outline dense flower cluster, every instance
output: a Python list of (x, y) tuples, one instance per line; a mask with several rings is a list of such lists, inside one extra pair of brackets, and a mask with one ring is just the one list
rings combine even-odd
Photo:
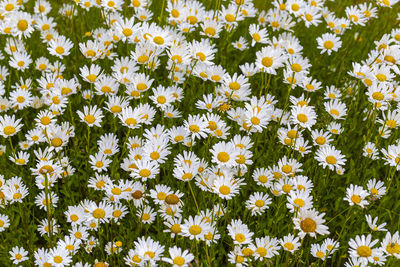
[[(344, 7), (340, 17), (329, 0), (276, 0), (265, 10), (257, 9), (253, 0), (209, 1), (174, 0), (76, 0), (66, 4), (56, 1), (0, 0), (0, 166), (0, 234), (9, 257), (3, 263), (30, 266), (154, 266), (168, 264), (174, 266), (219, 266), (227, 262), (237, 266), (253, 266), (273, 261), (302, 265), (316, 260), (319, 265), (330, 260), (335, 267), (346, 257), (346, 266), (384, 265), (393, 259), (400, 259), (400, 239), (396, 220), (385, 222), (370, 213), (386, 209), (379, 206), (397, 184), (395, 173), (400, 170), (400, 140), (397, 133), (400, 122), (400, 89), (397, 77), (400, 73), (400, 29), (395, 29), (372, 41), (367, 57), (346, 66), (340, 64), (325, 70), (339, 77), (335, 85), (319, 79), (313, 66), (314, 58), (331, 61), (335, 55), (347, 52), (355, 44), (368, 37), (353, 33), (383, 19), (379, 15), (396, 7), (397, 0), (369, 1)], [(349, 174), (365, 170), (366, 166), (381, 165), (374, 174), (354, 182)], [(25, 241), (19, 243), (13, 238), (20, 222), (26, 229)], [(303, 47), (297, 30), (299, 26), (313, 42), (311, 47)], [(355, 216), (359, 217), (354, 231), (343, 233), (344, 227)], [(349, 151), (346, 144), (353, 138), (359, 143), (359, 151)], [(334, 199), (324, 200), (330, 189), (337, 186), (340, 190)], [(283, 231), (268, 229), (278, 217)], [(337, 219), (344, 216), (343, 225), (335, 225)], [(325, 32), (316, 36), (316, 28)]]

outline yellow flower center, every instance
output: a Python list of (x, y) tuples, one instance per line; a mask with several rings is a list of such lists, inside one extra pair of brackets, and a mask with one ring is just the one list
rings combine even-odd
[(223, 195), (227, 195), (229, 194), (231, 190), (229, 189), (231, 188), (225, 185), (223, 185), (219, 188), (219, 192)]
[(57, 54), (61, 54), (60, 55), (64, 53), (65, 51), (65, 49), (63, 47), (59, 46), (55, 49), (55, 50)]
[(189, 128), (190, 131), (196, 133), (200, 131), (199, 127), (196, 125), (191, 125)]
[(304, 200), (299, 198), (298, 198), (294, 200), (294, 204), (298, 206), (299, 207), (303, 207), (305, 204)]
[(27, 20), (23, 19), (21, 20), (19, 20), (17, 24), (17, 28), (21, 31), (23, 31), (27, 30), (28, 26), (28, 24)]
[(235, 16), (231, 14), (227, 14), (225, 17), (226, 21), (230, 22), (234, 22), (235, 20)]
[(177, 195), (173, 194), (170, 194), (166, 196), (165, 201), (166, 203), (171, 205), (175, 205), (179, 203), (179, 197)]
[(317, 137), (315, 141), (316, 141), (317, 144), (321, 145), (325, 144), (326, 140), (324, 137), (320, 136), (318, 137)]
[(119, 106), (112, 106), (110, 109), (112, 113), (120, 113), (122, 110), (123, 109)]
[(21, 159), (17, 159), (16, 162), (16, 163), (21, 165), (25, 164), (25, 160), (20, 158)]
[(359, 204), (361, 201), (361, 197), (358, 195), (355, 195), (351, 196), (351, 201), (356, 204)]
[(258, 42), (261, 40), (261, 36), (257, 33), (254, 33), (252, 36), (255, 41)]
[(230, 89), (235, 91), (240, 89), (241, 87), (239, 83), (237, 82), (231, 82), (229, 85), (229, 87)]
[(219, 152), (217, 156), (217, 159), (222, 162), (226, 162), (229, 161), (230, 157), (228, 153), (224, 152)]
[(181, 266), (185, 264), (185, 259), (183, 257), (179, 256), (175, 257), (173, 260), (173, 264), (180, 266)]
[(185, 180), (191, 180), (193, 177), (192, 173), (186, 173), (182, 175), (182, 179)]
[(324, 44), (324, 48), (328, 50), (333, 48), (334, 44), (332, 41), (328, 40), (329, 41), (325, 41)]
[(376, 77), (380, 82), (382, 82), (386, 81), (387, 77), (383, 74), (377, 74)]
[(133, 33), (134, 32), (130, 29), (128, 28), (124, 28), (126, 29), (123, 29), (122, 33), (127, 37), (131, 36)]
[(266, 68), (271, 67), (273, 63), (273, 59), (270, 57), (264, 57), (262, 60), (262, 65), (266, 67)]
[(301, 123), (306, 123), (308, 121), (308, 117), (304, 114), (298, 114), (297, 117), (298, 121), (303, 122)]
[(94, 210), (92, 214), (94, 218), (99, 219), (104, 218), (105, 216), (105, 211), (102, 209), (98, 208)]
[(282, 190), (286, 193), (288, 193), (292, 190), (292, 186), (288, 184), (286, 184), (282, 186)]
[(97, 76), (93, 74), (89, 74), (86, 78), (92, 83), (96, 81), (97, 77)]
[(201, 52), (197, 52), (196, 55), (200, 60), (204, 62), (206, 59), (206, 55), (205, 54)]
[(282, 166), (282, 171), (287, 174), (291, 172), (292, 171), (292, 167), (289, 165), (286, 165)]
[(164, 43), (165, 41), (164, 40), (161, 36), (157, 36), (153, 38), (154, 43), (155, 43), (159, 45), (165, 44)]
[(120, 188), (114, 187), (111, 191), (112, 194), (116, 195), (120, 195), (122, 191), (121, 190)]
[(286, 249), (290, 251), (294, 249), (294, 245), (293, 244), (288, 242), (289, 243), (285, 243), (284, 246)]
[(316, 222), (312, 219), (311, 218), (307, 218), (303, 220), (302, 220), (300, 224), (300, 228), (306, 233), (315, 232), (317, 226)]
[(386, 248), (386, 250), (388, 253), (393, 255), (394, 254), (400, 254), (400, 245), (397, 243), (389, 243)]
[(142, 169), (141, 171), (140, 169), (139, 175), (142, 177), (146, 178), (151, 175), (151, 171), (147, 169)]
[(287, 134), (288, 137), (292, 139), (294, 139), (298, 137), (298, 134), (296, 130), (289, 130)]
[(329, 164), (333, 165), (337, 163), (337, 159), (333, 156), (327, 156), (326, 158), (326, 162)]
[(336, 109), (331, 109), (330, 112), (330, 114), (334, 115), (339, 116), (339, 111)]
[(158, 96), (157, 98), (157, 102), (161, 104), (162, 104), (166, 103), (166, 98), (163, 96)]
[(357, 248), (357, 252), (360, 257), (370, 257), (372, 253), (372, 251), (370, 247), (364, 245), (362, 246), (361, 246)]
[(55, 137), (57, 138), (53, 138), (51, 141), (51, 145), (54, 147), (58, 147), (61, 146), (63, 142), (61, 138)]
[(9, 12), (13, 10), (14, 10), (14, 5), (11, 3), (9, 3), (5, 5), (4, 9)]
[(188, 22), (192, 25), (196, 24), (198, 20), (197, 17), (193, 16), (188, 16), (187, 18), (187, 22)]
[(202, 230), (200, 226), (196, 225), (192, 225), (191, 227), (190, 225), (189, 232), (192, 235), (196, 235), (200, 234)]
[(15, 193), (13, 196), (13, 199), (16, 199), (14, 200), (22, 198), (22, 194), (19, 193)]
[(300, 64), (296, 63), (295, 63), (291, 65), (291, 70), (295, 72), (300, 72), (302, 70), (302, 66)]
[(264, 206), (265, 204), (265, 202), (264, 201), (259, 199), (259, 201), (258, 199), (255, 203), (255, 207), (256, 206), (260, 208)]
[(205, 34), (212, 36), (215, 36), (216, 32), (216, 31), (215, 29), (211, 27), (208, 27), (204, 30)]
[(16, 131), (16, 129), (12, 126), (6, 126), (3, 130), (4, 134), (7, 135), (11, 135), (15, 133)]
[(133, 125), (134, 127), (137, 123), (137, 121), (133, 118), (129, 118), (127, 119), (126, 119), (125, 123), (130, 126)]
[(257, 117), (253, 116), (250, 120), (253, 125), (258, 125), (260, 123), (260, 119)]
[(239, 233), (235, 235), (235, 240), (240, 243), (244, 242), (246, 239), (244, 234), (240, 233)]
[(269, 180), (268, 179), (265, 175), (261, 175), (258, 177), (258, 181), (260, 181), (261, 183), (265, 183)]
[(85, 121), (89, 124), (93, 124), (95, 121), (95, 117), (93, 115), (89, 114), (90, 115), (86, 115), (84, 118)]

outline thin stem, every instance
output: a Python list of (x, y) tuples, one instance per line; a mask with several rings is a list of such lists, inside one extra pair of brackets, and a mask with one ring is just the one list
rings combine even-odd
[(192, 189), (190, 181), (189, 180), (188, 184), (193, 198), (197, 209), (198, 214), (200, 214), (199, 206), (198, 206), (196, 198)]
[(52, 220), (51, 207), (50, 202), (51, 204), (51, 194), (49, 194), (48, 181), (48, 174), (45, 174), (45, 190), (46, 208), (47, 216), (49, 231), (49, 247), (53, 247), (53, 231)]

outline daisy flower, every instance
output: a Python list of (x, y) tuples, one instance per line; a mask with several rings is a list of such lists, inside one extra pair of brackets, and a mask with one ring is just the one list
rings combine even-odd
[(86, 218), (87, 222), (96, 221), (94, 222), (103, 223), (108, 223), (112, 216), (112, 206), (109, 204), (105, 202), (101, 202), (98, 204), (92, 202), (84, 209), (88, 211), (87, 215), (86, 213)]
[(295, 237), (294, 235), (290, 234), (286, 236), (285, 236), (280, 240), (279, 241), (283, 249), (293, 254), (296, 250), (297, 251), (300, 247), (301, 246), (299, 237)]
[(49, 48), (47, 48), (51, 55), (57, 56), (59, 58), (63, 58), (64, 56), (68, 56), (70, 53), (70, 51), (73, 47), (73, 43), (67, 38), (64, 36), (60, 35), (53, 39), (49, 42), (48, 47)]
[(176, 246), (172, 247), (170, 247), (168, 252), (169, 252), (170, 257), (169, 258), (165, 257), (162, 260), (166, 262), (172, 264), (173, 267), (178, 267), (182, 266), (185, 267), (189, 266), (189, 263), (194, 260), (194, 256), (188, 251), (190, 250), (184, 250), (184, 251), (180, 248)]
[(209, 133), (208, 127), (207, 129), (208, 124), (205, 120), (203, 116), (197, 115), (189, 115), (188, 119), (184, 121), (184, 125), (187, 130), (191, 135), (192, 139), (194, 140), (198, 138), (204, 138), (208, 136), (208, 131)]
[(330, 33), (326, 33), (319, 37), (317, 39), (318, 44), (317, 48), (321, 50), (321, 54), (325, 53), (325, 52), (329, 55), (334, 51), (336, 52), (341, 47), (342, 43), (342, 42), (338, 36), (334, 34)]
[(374, 178), (369, 180), (368, 179), (367, 188), (368, 190), (371, 197), (372, 195), (373, 199), (379, 199), (386, 194), (386, 187), (384, 186), (384, 182), (377, 180)]
[(377, 149), (375, 144), (371, 142), (369, 142), (364, 146), (363, 151), (363, 156), (370, 158), (373, 160), (378, 159), (378, 149)]
[(329, 102), (325, 102), (324, 105), (326, 111), (335, 119), (343, 119), (343, 117), (345, 117), (347, 113), (347, 108), (345, 104), (336, 99), (334, 100), (330, 100)]
[(328, 255), (326, 246), (323, 244), (312, 244), (311, 247), (311, 255), (315, 256), (314, 257), (322, 260), (325, 261), (325, 259), (329, 257), (331, 255)]
[(378, 217), (376, 217), (373, 219), (371, 215), (367, 214), (366, 213), (365, 217), (368, 225), (372, 231), (386, 231), (388, 230), (383, 227), (385, 227), (387, 223), (386, 222), (379, 225), (377, 225)]
[(269, 171), (264, 168), (256, 168), (253, 173), (252, 176), (254, 180), (257, 184), (258, 185), (268, 188), (272, 186), (272, 175)]
[(70, 255), (70, 251), (60, 246), (58, 246), (58, 247), (50, 249), (49, 256), (49, 262), (56, 267), (61, 267), (68, 266), (72, 261), (72, 256)]
[(28, 252), (22, 247), (14, 246), (9, 253), (11, 257), (10, 258), (14, 264), (18, 265), (20, 263), (24, 261), (29, 260), (28, 256)]
[(136, 215), (137, 215), (144, 224), (150, 224), (154, 222), (157, 213), (149, 206), (146, 206), (142, 209), (137, 211)]
[(220, 198), (229, 200), (239, 193), (239, 191), (241, 183), (240, 183), (232, 178), (228, 177), (219, 176), (213, 181), (212, 191), (217, 194)]
[(249, 230), (247, 225), (242, 223), (243, 222), (239, 219), (235, 220), (232, 220), (230, 224), (229, 223), (227, 227), (228, 233), (233, 240), (235, 245), (241, 245), (250, 244), (252, 241), (252, 237), (254, 234)]
[(33, 99), (32, 95), (29, 91), (22, 89), (16, 89), (10, 93), (10, 97), (9, 98), (10, 104), (18, 109), (22, 109), (26, 107), (28, 107), (32, 105)]
[(189, 218), (184, 220), (184, 222), (181, 226), (182, 235), (187, 237), (191, 240), (195, 239), (198, 240), (204, 240), (204, 235), (207, 233), (210, 226), (207, 222), (203, 221), (201, 217), (199, 216), (194, 216), (196, 217), (189, 216)]
[(94, 83), (98, 80), (96, 79), (100, 79), (101, 75), (101, 67), (97, 65), (93, 64), (89, 66), (91, 67), (85, 66), (80, 68), (80, 76), (87, 82), (92, 83)]
[(369, 195), (367, 191), (363, 189), (363, 187), (351, 184), (347, 189), (346, 187), (346, 197), (343, 199), (349, 202), (350, 206), (357, 205), (361, 206), (363, 208), (370, 203), (365, 198)]
[(26, 165), (29, 161), (29, 154), (27, 152), (19, 151), (18, 153), (11, 156), (9, 156), (10, 161), (13, 161), (15, 164), (20, 165)]
[(321, 147), (316, 151), (315, 158), (319, 163), (320, 166), (321, 164), (324, 168), (328, 167), (332, 171), (344, 165), (345, 165), (346, 159), (341, 153), (340, 151), (335, 148), (335, 147), (330, 145), (326, 145), (326, 146)]
[(12, 67), (18, 70), (23, 71), (24, 71), (29, 68), (29, 67), (32, 62), (31, 56), (26, 52), (24, 51), (20, 52), (15, 52), (10, 59), (9, 64)]
[(217, 166), (232, 167), (236, 165), (238, 164), (235, 160), (239, 154), (239, 152), (233, 147), (230, 144), (226, 142), (221, 141), (214, 145), (210, 151), (212, 154), (212, 162), (213, 162), (219, 165)]
[(32, 17), (30, 13), (20, 11), (16, 11), (15, 13), (14, 11), (11, 20), (11, 21), (13, 28), (13, 34), (20, 38), (22, 37), (29, 38), (34, 30), (35, 29), (31, 26), (33, 25), (33, 21)]
[(314, 208), (309, 210), (300, 210), (296, 217), (294, 219), (294, 228), (300, 231), (298, 234), (300, 238), (304, 238), (307, 234), (312, 237), (316, 238), (317, 234), (322, 235), (329, 234), (328, 227), (324, 225), (325, 221), (324, 217), (325, 213), (319, 214)]
[(81, 121), (85, 123), (90, 127), (97, 126), (97, 127), (101, 127), (102, 118), (104, 117), (100, 109), (97, 108), (97, 105), (93, 105), (95, 106), (84, 106), (84, 111), (77, 111), (78, 116), (80, 117)]
[(312, 208), (313, 200), (312, 196), (309, 191), (301, 190), (290, 190), (288, 197), (287, 195), (288, 201), (286, 205), (290, 212), (294, 213), (299, 211), (300, 210), (307, 210), (311, 208)]
[(381, 247), (383, 252), (387, 255), (397, 257), (395, 258), (400, 259), (400, 240), (399, 233), (397, 230), (393, 235), (389, 232), (388, 231), (385, 237), (381, 243)]
[(0, 232), (2, 232), (6, 230), (10, 225), (9, 217), (8, 216), (4, 214), (0, 214)]
[(268, 209), (268, 205), (272, 203), (271, 200), (267, 194), (263, 194), (262, 192), (256, 192), (252, 194), (246, 202), (246, 208), (250, 210), (252, 215), (260, 215), (266, 210), (264, 209)]
[(131, 172), (131, 177), (138, 179), (140, 179), (144, 182), (148, 179), (154, 179), (159, 172), (160, 170), (159, 164), (155, 161), (143, 160), (137, 160), (136, 162), (135, 160), (136, 168)]
[(286, 57), (281, 49), (275, 49), (271, 47), (263, 47), (261, 50), (256, 53), (256, 64), (257, 66), (261, 71), (276, 75), (276, 70), (279, 68), (284, 66), (284, 63), (286, 59)]
[(90, 155), (89, 158), (89, 162), (91, 166), (94, 171), (99, 172), (107, 171), (108, 166), (109, 166), (112, 161), (113, 160), (108, 159), (106, 154), (102, 153), (103, 152), (99, 152), (94, 155)]
[(290, 118), (292, 122), (293, 123), (300, 126), (304, 128), (311, 129), (312, 126), (316, 123), (317, 115), (312, 106), (293, 106), (291, 110), (291, 116)]
[(378, 241), (379, 240), (372, 240), (372, 236), (369, 234), (368, 236), (362, 235), (357, 235), (354, 239), (350, 239), (348, 245), (349, 243), (349, 254), (350, 256), (358, 258), (362, 263), (366, 265), (374, 262), (374, 257), (378, 255), (379, 253), (379, 249), (375, 248), (373, 248), (376, 243), (377, 245)]
[(252, 41), (251, 46), (253, 46), (257, 43), (265, 44), (269, 42), (268, 38), (268, 34), (266, 29), (260, 29), (260, 26), (256, 24), (250, 24), (249, 27), (249, 33), (251, 36), (252, 37)]

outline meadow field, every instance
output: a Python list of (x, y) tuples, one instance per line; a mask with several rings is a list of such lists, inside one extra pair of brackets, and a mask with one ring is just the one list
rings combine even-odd
[(343, 266), (350, 267), (381, 266), (400, 266), (400, 78), (400, 0), (197, 0), (0, 0), (0, 266), (85, 267), (144, 266), (208, 267), (231, 266)]

